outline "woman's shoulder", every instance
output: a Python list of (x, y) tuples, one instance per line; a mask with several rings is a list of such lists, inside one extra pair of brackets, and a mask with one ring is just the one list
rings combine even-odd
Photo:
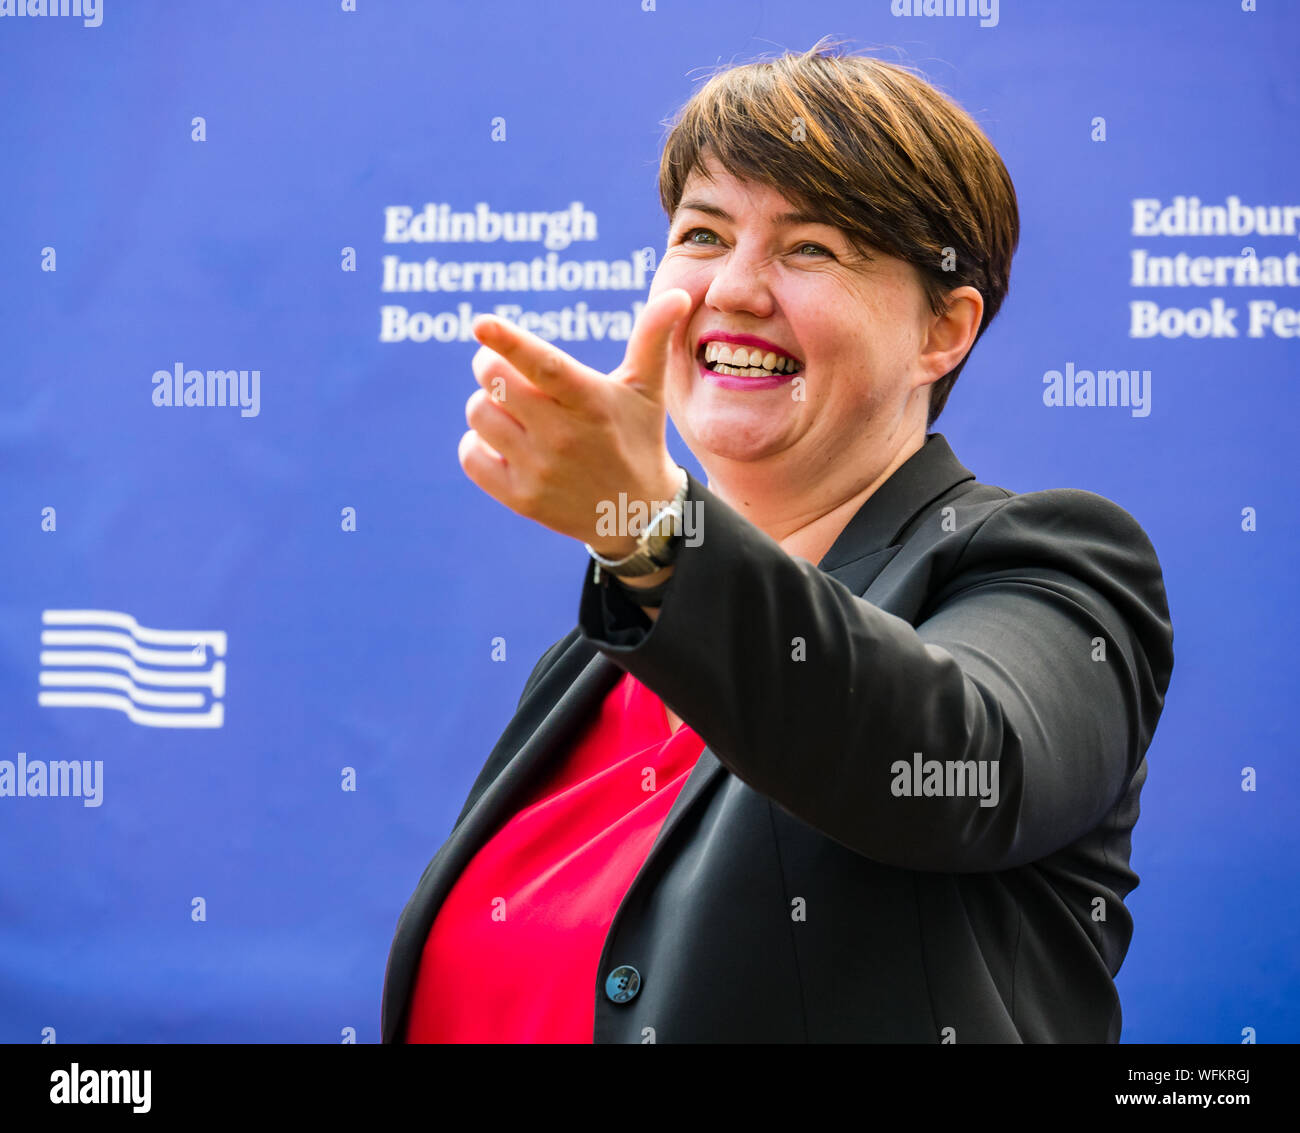
[(1162, 569), (1153, 543), (1137, 518), (1115, 501), (1088, 489), (1058, 488), (1018, 493), (968, 480), (952, 502), (939, 501), (935, 521), (944, 524), (943, 507), (951, 507), (945, 535), (922, 551), (935, 566), (931, 580), (939, 603), (991, 584), (1057, 596), (1098, 621), (1114, 623), (1111, 612), (1148, 641), (1161, 669), (1172, 664), (1172, 631)]
[(962, 488), (968, 489), (954, 503), (954, 518), (962, 515), (972, 537), (987, 541), (1023, 541), (1042, 545), (1080, 543), (1080, 550), (1114, 544), (1155, 558), (1154, 547), (1145, 529), (1136, 517), (1117, 502), (1091, 490), (1072, 488), (1054, 488), (1018, 493), (999, 487), (969, 481)]

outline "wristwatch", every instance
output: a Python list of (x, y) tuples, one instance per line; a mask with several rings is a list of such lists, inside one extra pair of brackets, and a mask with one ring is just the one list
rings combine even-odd
[(671, 502), (653, 518), (639, 537), (635, 549), (628, 555), (619, 559), (610, 559), (600, 555), (588, 544), (584, 544), (595, 563), (593, 581), (600, 583), (602, 570), (615, 577), (635, 577), (651, 574), (673, 564), (683, 543), (681, 523), (690, 479), (685, 469), (680, 469), (682, 474), (681, 485)]

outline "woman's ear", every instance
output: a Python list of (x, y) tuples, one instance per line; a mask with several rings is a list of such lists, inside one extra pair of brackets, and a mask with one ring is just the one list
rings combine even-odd
[(977, 289), (967, 285), (952, 290), (945, 298), (947, 309), (943, 314), (931, 316), (921, 352), (923, 367), (936, 381), (952, 370), (962, 361), (973, 345), (979, 331), (984, 311), (984, 298)]

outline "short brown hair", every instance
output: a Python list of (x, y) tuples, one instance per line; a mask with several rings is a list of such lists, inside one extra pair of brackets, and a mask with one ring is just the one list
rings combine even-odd
[[(944, 313), (946, 292), (966, 284), (977, 288), (985, 302), (976, 342), (994, 318), (1008, 289), (1011, 260), (1019, 239), (1018, 207), (1013, 183), (997, 151), (969, 114), (905, 66), (841, 51), (824, 38), (806, 52), (729, 67), (714, 74), (671, 120), (660, 163), (660, 201), (671, 220), (688, 180), (711, 156), (736, 177), (769, 186), (843, 230), (864, 257), (875, 248), (915, 266), (933, 313)], [(966, 358), (932, 386), (927, 425), (938, 419)]]

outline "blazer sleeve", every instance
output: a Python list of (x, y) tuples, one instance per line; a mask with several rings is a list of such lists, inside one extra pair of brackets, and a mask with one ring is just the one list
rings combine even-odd
[[(877, 607), (807, 561), (791, 555), (692, 477), (689, 498), (700, 503), (704, 520), (697, 545), (682, 548), (657, 621), (652, 622), (613, 587), (599, 586), (586, 571), (578, 626), (601, 650), (663, 698), (734, 775), (806, 823), (858, 853), (894, 867), (949, 872), (1002, 871), (1045, 857), (1092, 830), (1122, 796), (1151, 742), (1172, 670), (1172, 635), (1160, 565), (1142, 527), (1118, 505), (1087, 491), (1057, 490), (1009, 496), (937, 542), (932, 552), (909, 568), (928, 575), (916, 625)], [(997, 793), (925, 794), (920, 781), (908, 792), (902, 770), (918, 760), (960, 763), (963, 775), (984, 774)]]

